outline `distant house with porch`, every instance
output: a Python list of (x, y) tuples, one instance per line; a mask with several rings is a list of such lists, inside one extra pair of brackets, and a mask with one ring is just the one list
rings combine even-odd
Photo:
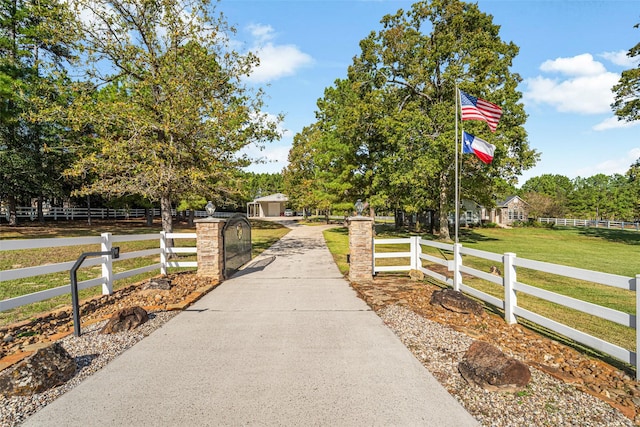
[(287, 196), (281, 193), (276, 193), (267, 196), (255, 198), (252, 202), (247, 203), (247, 217), (276, 217), (283, 216), (287, 204), (289, 200)]
[[(509, 197), (502, 201), (498, 201), (495, 208), (488, 209), (471, 200), (463, 199), (461, 205), (459, 212), (460, 216), (460, 225), (465, 226), (478, 225), (484, 222), (490, 222), (507, 227), (517, 221), (528, 221), (528, 204), (518, 196), (514, 195)], [(451, 214), (449, 218), (450, 223), (453, 223), (455, 215)]]
[(496, 206), (489, 214), (488, 222), (493, 222), (500, 225), (510, 225), (517, 221), (528, 221), (528, 212), (529, 208), (527, 203), (518, 196), (514, 195), (507, 198), (503, 201), (497, 202)]

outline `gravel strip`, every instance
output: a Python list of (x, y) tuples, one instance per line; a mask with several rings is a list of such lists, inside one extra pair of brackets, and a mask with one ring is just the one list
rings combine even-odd
[(6, 398), (0, 396), (0, 426), (10, 427), (19, 425), (31, 415), (57, 398), (78, 385), (86, 378), (102, 368), (116, 357), (160, 327), (179, 312), (176, 311), (168, 312), (149, 313), (150, 320), (132, 331), (122, 332), (114, 334), (101, 334), (97, 333), (107, 321), (100, 322), (83, 328), (81, 337), (68, 336), (60, 341), (67, 352), (75, 358), (78, 369), (75, 376), (65, 384), (42, 393), (32, 395)]
[(468, 384), (459, 373), (458, 366), (468, 348), (474, 340), (466, 335), (433, 321), (424, 318), (401, 306), (388, 306), (381, 310), (378, 314), (387, 325), (413, 353), (416, 357), (434, 376), (483, 426), (492, 427), (523, 426), (570, 426), (593, 427), (634, 426), (633, 422), (601, 400), (553, 378), (531, 367), (532, 376), (530, 383), (525, 390), (517, 393), (497, 392), (488, 392), (474, 385)]

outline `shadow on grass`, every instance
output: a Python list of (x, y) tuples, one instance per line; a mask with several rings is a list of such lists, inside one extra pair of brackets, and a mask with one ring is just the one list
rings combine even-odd
[(335, 234), (343, 235), (344, 236), (348, 236), (349, 232), (347, 227), (338, 227), (327, 230), (327, 232)]
[(281, 224), (277, 222), (273, 221), (266, 221), (254, 219), (249, 219), (252, 228), (259, 229), (276, 229), (283, 228), (285, 227)]
[[(109, 232), (113, 234), (126, 235), (156, 233), (161, 231), (162, 227), (160, 222), (156, 221), (150, 226), (146, 225), (146, 220), (111, 220), (93, 219), (90, 226), (86, 220), (58, 221), (48, 221), (43, 224), (36, 222), (26, 222), (20, 223), (16, 226), (1, 225), (2, 238), (9, 239), (48, 238), (94, 236), (102, 233)], [(174, 231), (178, 232), (183, 231), (193, 231), (195, 227), (190, 227), (185, 223), (174, 223)]]
[(596, 228), (586, 228), (584, 229), (579, 229), (578, 234), (588, 237), (598, 238), (612, 242), (621, 243), (631, 245), (640, 245), (640, 232), (628, 230), (620, 230)]
[(472, 229), (461, 229), (459, 232), (459, 239), (461, 243), (474, 243), (490, 241), (498, 241), (499, 239), (493, 237), (489, 237), (481, 234), (477, 232)]

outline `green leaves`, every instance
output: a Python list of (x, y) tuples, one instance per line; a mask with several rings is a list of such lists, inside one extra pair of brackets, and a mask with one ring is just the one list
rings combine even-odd
[[(496, 134), (489, 134), (484, 123), (465, 122), (465, 127), (498, 147), (494, 162), (487, 167), (468, 155), (461, 158), (462, 196), (491, 206), (494, 195), (523, 171), (534, 165), (538, 155), (528, 144), (523, 126), (526, 118), (517, 87), (520, 77), (508, 70), (519, 49), (514, 44), (502, 41), (491, 16), (481, 12), (477, 5), (454, 0), (433, 0), (415, 3), (410, 10), (383, 17), (381, 30), (372, 33), (360, 43), (361, 52), (349, 67), (347, 80), (337, 80), (319, 102), (314, 138), (301, 138), (297, 142), (306, 148), (305, 157), (290, 159), (301, 163), (290, 168), (302, 170), (302, 162), (315, 168), (313, 188), (321, 188), (334, 206), (361, 198), (377, 209), (401, 208), (416, 212), (432, 209), (440, 210), (441, 233), (448, 238), (448, 212), (453, 209), (455, 177), (456, 84), (465, 90), (503, 106), (503, 118)], [(303, 151), (294, 144), (294, 151)]]
[[(640, 60), (636, 68), (632, 68), (623, 72), (617, 85), (612, 88), (615, 95), (615, 100), (611, 107), (620, 120), (633, 121), (640, 120)], [(627, 55), (630, 58), (640, 59), (640, 42), (630, 49)], [(640, 28), (640, 23), (634, 27)]]
[[(248, 73), (257, 63), (253, 55), (242, 56), (225, 46), (225, 31), (230, 30), (222, 19), (213, 19), (209, 1), (152, 0), (141, 2), (132, 0), (88, 1), (80, 0), (78, 6), (93, 10), (93, 20), (85, 25), (86, 45), (90, 64), (96, 64), (90, 75), (100, 76), (106, 84), (98, 92), (77, 97), (70, 110), (70, 117), (78, 129), (92, 129), (87, 139), (81, 140), (78, 148), (86, 152), (72, 170), (77, 174), (84, 170), (93, 171), (101, 178), (84, 187), (81, 193), (107, 193), (112, 195), (139, 194), (152, 201), (162, 201), (162, 209), (170, 209), (172, 200), (198, 200), (202, 197), (220, 204), (238, 191), (234, 184), (241, 167), (247, 166), (247, 159), (238, 153), (244, 146), (267, 142), (278, 138), (277, 123), (260, 112), (262, 105), (261, 92), (252, 92), (239, 83), (241, 75)], [(166, 230), (172, 224), (164, 224)]]

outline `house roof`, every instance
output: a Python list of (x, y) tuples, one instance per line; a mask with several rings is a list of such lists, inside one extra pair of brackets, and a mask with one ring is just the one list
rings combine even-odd
[(518, 196), (517, 195), (513, 195), (506, 198), (504, 201), (498, 202), (496, 204), (497, 207), (507, 207), (513, 200), (517, 198), (519, 201), (525, 204), (528, 204)]
[(270, 195), (262, 197), (256, 198), (255, 197), (254, 202), (287, 202), (289, 198), (285, 195), (281, 193), (275, 193)]

